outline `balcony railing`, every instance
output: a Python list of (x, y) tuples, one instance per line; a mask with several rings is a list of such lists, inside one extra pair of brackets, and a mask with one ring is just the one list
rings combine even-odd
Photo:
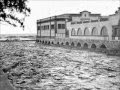
[(75, 36), (71, 36), (71, 38), (79, 39), (90, 40), (109, 40), (109, 37), (108, 36), (104, 36), (96, 35), (97, 36), (85, 35), (86, 36), (82, 35), (81, 36), (73, 35)]

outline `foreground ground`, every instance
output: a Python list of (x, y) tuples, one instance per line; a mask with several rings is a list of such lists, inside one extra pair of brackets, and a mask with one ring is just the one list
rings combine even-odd
[(61, 47), (57, 47), (40, 45), (34, 42), (0, 42), (0, 59), (2, 62), (4, 72), (7, 74), (10, 81), (17, 90), (21, 89), (26, 90), (120, 90), (120, 57), (116, 56), (108, 56), (104, 54), (87, 51), (81, 50), (70, 49), (66, 49)]

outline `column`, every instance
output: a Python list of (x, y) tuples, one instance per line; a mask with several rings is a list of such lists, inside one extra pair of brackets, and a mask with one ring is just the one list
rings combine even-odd
[(67, 19), (65, 19), (65, 39), (67, 36), (67, 26), (66, 25)]
[(50, 19), (50, 27), (49, 25), (50, 31), (50, 39), (51, 37), (51, 16)]
[(41, 20), (40, 22), (40, 39), (41, 37)]
[(56, 38), (57, 28), (57, 24), (56, 15), (55, 17), (55, 36)]

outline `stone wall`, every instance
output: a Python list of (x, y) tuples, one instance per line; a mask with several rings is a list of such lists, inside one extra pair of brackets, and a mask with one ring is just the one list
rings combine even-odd
[(99, 40), (85, 40), (77, 39), (63, 38), (54, 38), (56, 39), (52, 38), (54, 39), (44, 38), (37, 38), (37, 41), (44, 44), (54, 44), (63, 45), (67, 45), (76, 47), (85, 48), (94, 48), (101, 49), (99, 48), (113, 49), (120, 49), (120, 41), (113, 41)]

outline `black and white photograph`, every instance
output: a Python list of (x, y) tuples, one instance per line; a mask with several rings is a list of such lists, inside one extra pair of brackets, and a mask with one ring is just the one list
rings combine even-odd
[(0, 90), (120, 90), (120, 0), (0, 0)]

